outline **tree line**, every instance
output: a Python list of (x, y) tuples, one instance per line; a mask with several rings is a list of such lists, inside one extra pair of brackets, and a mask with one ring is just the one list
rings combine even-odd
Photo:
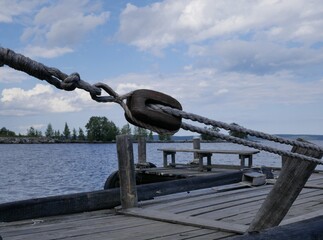
[[(48, 124), (44, 134), (40, 131), (32, 127), (28, 128), (26, 136), (29, 137), (45, 137), (62, 141), (77, 141), (100, 142), (108, 142), (115, 141), (117, 135), (122, 134), (132, 135), (135, 140), (137, 140), (139, 136), (144, 136), (149, 141), (154, 141), (153, 132), (146, 129), (135, 126), (132, 129), (129, 123), (126, 124), (120, 128), (117, 127), (114, 122), (109, 120), (105, 117), (96, 116), (92, 116), (89, 120), (85, 126), (85, 131), (81, 128), (77, 129), (73, 128), (72, 131), (66, 122), (62, 133), (58, 130), (54, 130), (51, 123)], [(14, 132), (7, 129), (4, 127), (0, 129), (0, 137), (15, 137), (16, 135)], [(229, 131), (229, 135), (236, 137), (243, 138), (247, 138), (247, 134), (239, 132), (233, 131)], [(205, 134), (201, 134), (202, 140), (214, 141), (218, 139), (214, 136)], [(163, 141), (167, 141), (171, 140), (171, 135), (163, 134), (165, 135), (159, 134), (158, 136), (158, 140)], [(219, 128), (215, 127), (205, 128), (214, 132), (220, 132)], [(237, 125), (236, 123), (232, 123), (232, 125)]]
[[(137, 140), (139, 136), (144, 136), (148, 141), (153, 141), (154, 139), (152, 131), (142, 128), (136, 126), (132, 128), (130, 124), (126, 124), (120, 128), (117, 127), (114, 122), (105, 117), (96, 116), (92, 116), (87, 123), (84, 131), (81, 127), (77, 129), (73, 128), (72, 130), (66, 122), (65, 123), (63, 131), (55, 130), (50, 122), (48, 125), (44, 133), (31, 126), (27, 131), (26, 137), (45, 137), (58, 140), (65, 141), (77, 141), (100, 142), (108, 142), (115, 141), (117, 135), (121, 134), (125, 134), (132, 135), (135, 140)], [(13, 137), (17, 136), (14, 132), (7, 129), (3, 127), (0, 131), (0, 137)], [(162, 141), (171, 140), (171, 135), (158, 135), (158, 139)], [(18, 136), (24, 136), (19, 134)]]

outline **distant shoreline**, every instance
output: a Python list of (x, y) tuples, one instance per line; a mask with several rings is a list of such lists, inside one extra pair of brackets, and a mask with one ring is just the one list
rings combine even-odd
[[(109, 141), (105, 142), (99, 141), (92, 141), (92, 142), (84, 140), (75, 140), (67, 139), (69, 140), (59, 139), (55, 139), (44, 137), (26, 137), (21, 136), (17, 137), (0, 137), (0, 144), (71, 144), (104, 144), (115, 143), (115, 141)], [(323, 141), (323, 135), (299, 134), (300, 135), (294, 134), (275, 134), (275, 135), (283, 138), (295, 140), (299, 138), (309, 141)], [(147, 140), (147, 143), (183, 143), (192, 142), (195, 136), (173, 136), (172, 140), (165, 141), (153, 140)], [(207, 140), (201, 140), (202, 143), (213, 142), (224, 142), (221, 140), (217, 140), (213, 141)], [(253, 137), (247, 138), (252, 141), (256, 141), (260, 139)], [(134, 139), (133, 142), (137, 142)]]

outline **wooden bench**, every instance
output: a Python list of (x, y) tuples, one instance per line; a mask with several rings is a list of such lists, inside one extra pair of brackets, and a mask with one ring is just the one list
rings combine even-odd
[(159, 151), (163, 151), (163, 163), (164, 167), (168, 167), (168, 155), (172, 156), (171, 157), (171, 165), (176, 166), (175, 154), (178, 152), (189, 152), (196, 153), (198, 157), (199, 161), (199, 171), (203, 171), (204, 167), (203, 160), (206, 156), (207, 162), (206, 168), (209, 172), (212, 168), (211, 163), (211, 159), (213, 154), (235, 154), (239, 155), (240, 163), (241, 168), (245, 168), (245, 161), (247, 158), (248, 162), (248, 167), (251, 167), (253, 163), (252, 164), (253, 155), (259, 153), (259, 151), (257, 150), (223, 150), (207, 149), (201, 150), (203, 149), (181, 149), (170, 148), (166, 149), (158, 149)]

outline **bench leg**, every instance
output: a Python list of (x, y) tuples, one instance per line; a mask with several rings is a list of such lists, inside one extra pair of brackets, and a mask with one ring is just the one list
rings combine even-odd
[(245, 157), (243, 155), (239, 155), (240, 163), (241, 168), (245, 168)]
[(167, 165), (167, 158), (168, 154), (164, 152), (163, 155), (163, 165), (166, 169)]
[(211, 155), (207, 155), (207, 171), (211, 171), (211, 167), (212, 169), (211, 164)]
[(199, 161), (199, 171), (203, 171), (203, 155), (199, 154), (198, 153)]
[(175, 157), (175, 153), (172, 153), (171, 156), (172, 166), (175, 167), (176, 167)]

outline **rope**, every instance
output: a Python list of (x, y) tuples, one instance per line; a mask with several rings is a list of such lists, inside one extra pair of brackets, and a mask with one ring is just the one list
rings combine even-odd
[(186, 123), (182, 123), (181, 128), (194, 132), (206, 134), (217, 137), (217, 138), (230, 142), (246, 146), (276, 154), (282, 156), (290, 157), (312, 162), (323, 165), (323, 161), (319, 160), (319, 159), (300, 154), (287, 151), (281, 150), (267, 146), (253, 142), (247, 140), (226, 135), (213, 131), (212, 131), (202, 128), (197, 127)]
[(166, 113), (170, 114), (187, 119), (216, 127), (222, 128), (226, 130), (236, 131), (267, 140), (298, 147), (307, 148), (312, 150), (319, 151), (323, 152), (323, 148), (319, 147), (319, 146), (303, 142), (286, 139), (265, 133), (245, 128), (238, 125), (230, 124), (225, 123), (220, 121), (216, 121), (211, 119), (194, 114), (185, 112), (181, 110), (158, 104), (151, 104), (148, 106), (155, 110), (160, 110)]
[[(18, 54), (11, 50), (0, 47), (0, 67), (6, 65), (19, 71), (22, 71), (36, 78), (46, 81), (60, 90), (72, 91), (77, 88), (82, 89), (90, 93), (92, 99), (100, 103), (114, 102), (119, 104), (124, 110), (127, 117), (135, 124), (144, 128), (149, 129), (160, 134), (173, 134), (177, 131), (171, 132), (142, 122), (134, 118), (131, 112), (124, 101), (132, 95), (132, 92), (119, 96), (109, 85), (102, 83), (97, 83), (93, 85), (81, 80), (79, 73), (73, 73), (68, 75), (55, 68), (49, 67), (42, 64), (20, 54)], [(297, 141), (290, 140), (264, 133), (244, 128), (238, 125), (229, 124), (222, 122), (209, 119), (201, 116), (158, 104), (150, 104), (147, 106), (157, 111), (162, 111), (169, 114), (194, 121), (233, 131), (241, 132), (253, 136), (271, 141), (309, 149), (317, 151), (323, 152), (323, 149), (315, 145)], [(281, 150), (262, 145), (257, 143), (223, 134), (194, 126), (186, 123), (182, 123), (181, 128), (194, 132), (208, 134), (224, 140), (273, 153), (283, 156), (287, 156), (317, 163), (318, 164), (323, 164), (323, 162), (318, 159), (299, 154)], [(101, 88), (110, 95), (108, 96), (101, 96)]]

